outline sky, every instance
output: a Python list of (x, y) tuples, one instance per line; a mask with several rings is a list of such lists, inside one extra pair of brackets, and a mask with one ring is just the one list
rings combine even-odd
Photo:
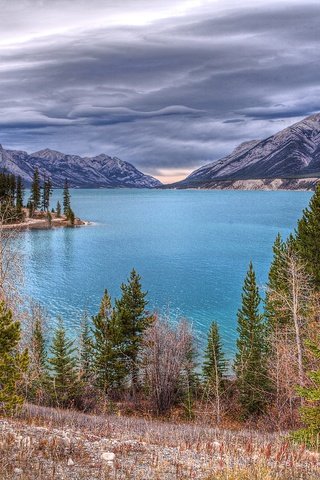
[(243, 141), (264, 138), (307, 116), (320, 110), (320, 0), (241, 0), (75, 0), (0, 0), (0, 143), (6, 148), (26, 150), (30, 153), (47, 147), (66, 153), (92, 156), (103, 153), (120, 158), (167, 183), (183, 178), (196, 168), (227, 155)]

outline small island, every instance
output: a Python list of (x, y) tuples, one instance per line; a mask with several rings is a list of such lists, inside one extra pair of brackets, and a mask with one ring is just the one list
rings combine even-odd
[(46, 229), (58, 227), (75, 227), (89, 224), (75, 216), (73, 209), (71, 207), (71, 196), (69, 190), (68, 180), (66, 179), (64, 183), (62, 205), (58, 199), (55, 208), (51, 206), (51, 199), (53, 191), (53, 187), (50, 178), (43, 177), (43, 181), (41, 184), (39, 170), (36, 168), (34, 172), (30, 195), (26, 205), (24, 203), (25, 189), (21, 177), (5, 173), (0, 173), (0, 227), (4, 229)]

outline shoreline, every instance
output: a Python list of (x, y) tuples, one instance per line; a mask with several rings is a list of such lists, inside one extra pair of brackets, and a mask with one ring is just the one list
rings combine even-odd
[(32, 229), (39, 230), (47, 230), (57, 228), (72, 228), (84, 226), (87, 226), (91, 224), (89, 221), (85, 221), (78, 218), (75, 219), (74, 225), (71, 225), (67, 219), (62, 217), (63, 218), (53, 218), (50, 225), (46, 218), (28, 218), (24, 221), (20, 223), (8, 224), (4, 224), (0, 225), (0, 229), (15, 230), (34, 230)]

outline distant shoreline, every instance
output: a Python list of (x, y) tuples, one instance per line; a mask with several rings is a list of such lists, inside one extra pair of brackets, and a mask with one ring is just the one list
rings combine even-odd
[(27, 230), (31, 229), (38, 230), (47, 230), (55, 228), (71, 228), (90, 225), (90, 222), (82, 220), (79, 218), (75, 218), (74, 223), (72, 225), (65, 215), (61, 215), (61, 217), (56, 217), (56, 214), (52, 213), (51, 221), (49, 221), (47, 217), (43, 216), (39, 216), (35, 218), (26, 217), (24, 221), (17, 223), (1, 224), (0, 227), (1, 229), (12, 230)]

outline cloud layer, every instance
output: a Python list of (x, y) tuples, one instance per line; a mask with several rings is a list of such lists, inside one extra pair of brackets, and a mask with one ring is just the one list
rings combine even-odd
[(23, 148), (33, 152), (47, 146), (67, 153), (90, 154), (107, 153), (131, 162), (146, 172), (168, 180), (184, 175), (194, 168), (227, 154), (240, 142), (269, 135), (309, 114), (320, 110), (320, 5), (318, 1), (279, 1), (242, 2), (218, 0), (204, 1), (136, 1), (124, 0), (120, 2), (55, 0), (47, 1), (18, 0), (0, 1), (1, 14), (0, 65), (0, 141), (8, 148)]

